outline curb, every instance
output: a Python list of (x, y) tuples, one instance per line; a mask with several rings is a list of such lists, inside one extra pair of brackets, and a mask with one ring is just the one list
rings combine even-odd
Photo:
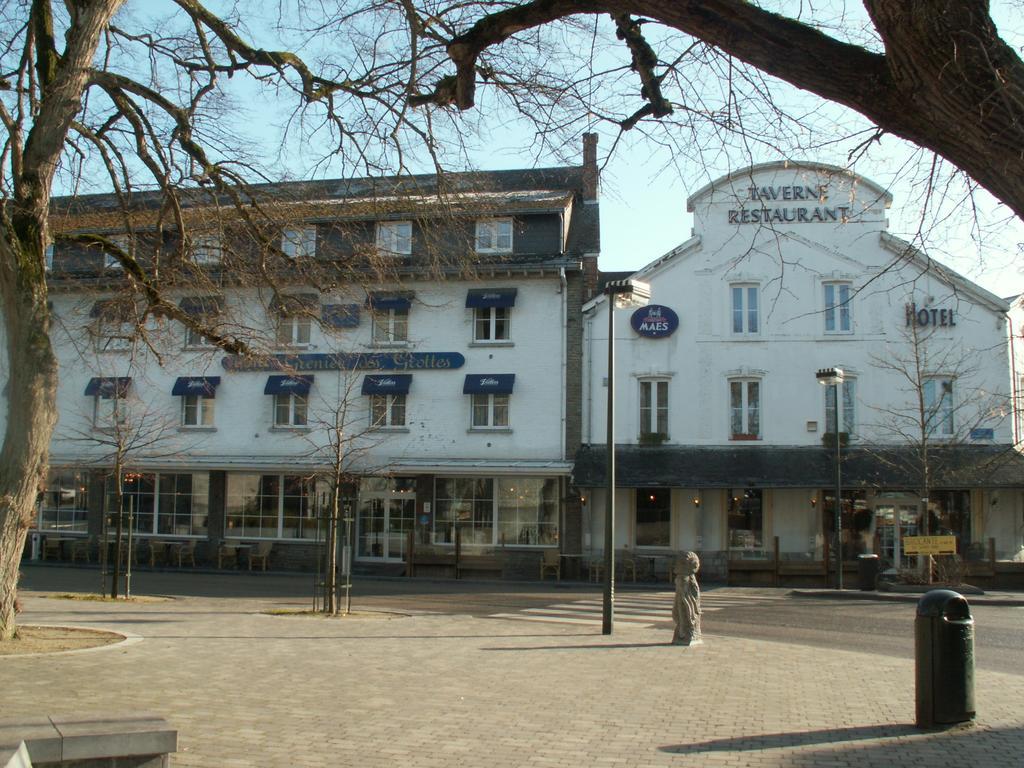
[[(917, 603), (923, 594), (849, 590), (809, 590), (790, 590), (789, 595), (798, 598), (816, 598), (840, 600), (869, 600), (885, 602), (898, 602)], [(1014, 607), (1024, 607), (1024, 597), (1018, 598), (1006, 598), (983, 595), (964, 595), (969, 604), (991, 606)]]

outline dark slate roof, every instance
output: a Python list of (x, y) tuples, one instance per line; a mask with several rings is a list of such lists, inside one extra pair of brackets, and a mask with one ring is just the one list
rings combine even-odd
[[(671, 487), (694, 488), (767, 487), (785, 488), (830, 487), (835, 481), (834, 454), (824, 447), (783, 447), (767, 446), (717, 447), (651, 446), (618, 446), (616, 450), (616, 485), (623, 487)], [(980, 487), (1024, 487), (1024, 458), (1009, 445), (930, 446), (930, 464), (934, 489)], [(921, 463), (912, 447), (858, 447), (843, 449), (842, 485), (849, 488), (913, 488), (920, 485)], [(582, 446), (577, 455), (573, 475), (574, 483), (580, 487), (598, 487), (606, 484), (606, 451), (604, 445)]]

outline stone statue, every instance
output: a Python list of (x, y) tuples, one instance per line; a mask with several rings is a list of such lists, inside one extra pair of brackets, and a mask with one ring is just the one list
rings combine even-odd
[(677, 559), (675, 566), (675, 595), (672, 614), (675, 625), (673, 644), (688, 646), (702, 644), (700, 617), (701, 613), (700, 600), (700, 592), (696, 576), (700, 566), (699, 558), (695, 552), (689, 551)]

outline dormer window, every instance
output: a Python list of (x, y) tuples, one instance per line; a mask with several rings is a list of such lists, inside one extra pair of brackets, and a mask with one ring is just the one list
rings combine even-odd
[(513, 223), (511, 218), (499, 218), (476, 221), (476, 252), (481, 253), (510, 253), (513, 248)]
[(317, 235), (316, 228), (309, 225), (309, 227), (288, 227), (283, 230), (281, 240), (281, 249), (285, 256), (292, 259), (311, 258), (315, 256)]
[(376, 244), (378, 252), (383, 255), (410, 255), (412, 251), (412, 221), (390, 221), (388, 222), (378, 222), (376, 230)]
[[(125, 253), (130, 253), (130, 244), (128, 236), (123, 234), (117, 235), (109, 235), (107, 238), (113, 246)], [(110, 252), (104, 252), (104, 270), (122, 270), (123, 266), (121, 261), (117, 256)]]
[(197, 235), (192, 238), (191, 245), (192, 261), (199, 266), (216, 265), (221, 263), (223, 251), (223, 245), (220, 235), (209, 233)]

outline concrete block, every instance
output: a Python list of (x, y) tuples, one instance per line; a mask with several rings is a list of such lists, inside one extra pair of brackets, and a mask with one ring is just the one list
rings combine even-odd
[(63, 738), (62, 761), (70, 761), (109, 757), (123, 758), (133, 756), (166, 754), (175, 752), (177, 748), (177, 731), (171, 728), (164, 718), (151, 714), (141, 713), (130, 717), (107, 716), (101, 715), (90, 717), (50, 717), (53, 725)]
[(43, 717), (24, 720), (0, 720), (0, 749), (9, 749), (13, 751), (18, 745), (24, 742), (29, 753), (35, 762), (52, 762), (61, 760), (61, 735), (54, 727), (49, 718)]

